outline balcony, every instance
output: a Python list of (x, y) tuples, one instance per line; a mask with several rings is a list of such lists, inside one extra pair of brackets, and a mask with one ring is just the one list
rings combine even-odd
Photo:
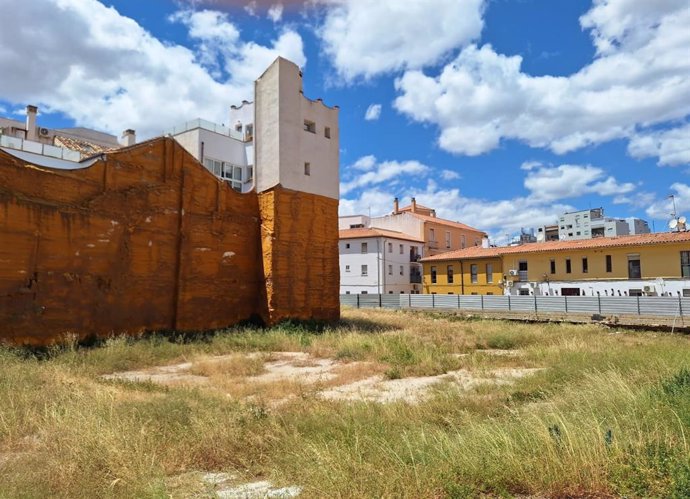
[(439, 246), (438, 241), (429, 241), (428, 243), (428, 247), (431, 249), (438, 249)]
[(411, 272), (410, 275), (410, 283), (415, 284), (421, 284), (422, 282), (422, 277), (421, 273), (417, 272)]
[(50, 157), (73, 162), (79, 162), (81, 159), (81, 154), (77, 151), (72, 150), (38, 142), (31, 141), (20, 138), (0, 134), (0, 147), (19, 150), (26, 152)]

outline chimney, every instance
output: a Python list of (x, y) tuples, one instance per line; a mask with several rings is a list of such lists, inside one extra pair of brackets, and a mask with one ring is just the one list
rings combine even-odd
[(32, 105), (27, 105), (26, 110), (26, 134), (25, 139), (32, 141), (37, 141), (36, 120), (38, 108)]
[(485, 237), (482, 238), (482, 245), (481, 243), (482, 248), (489, 248), (490, 244), (489, 243), (489, 238), (485, 236)]
[(411, 211), (412, 213), (416, 213), (417, 211), (416, 201), (415, 197), (412, 197), (411, 200)]
[(394, 207), (393, 214), (398, 214), (399, 212), (399, 200), (396, 196), (394, 199)]
[(121, 144), (125, 147), (131, 146), (136, 144), (136, 134), (135, 130), (129, 129), (128, 129), (123, 132), (122, 137)]

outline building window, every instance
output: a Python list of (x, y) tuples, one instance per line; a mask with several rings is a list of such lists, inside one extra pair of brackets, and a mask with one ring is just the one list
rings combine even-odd
[(346, 293), (348, 295), (352, 293), (350, 291), (346, 291), (345, 295)]
[(681, 261), (681, 277), (690, 277), (690, 251), (680, 251)]
[(388, 267), (388, 275), (392, 276), (393, 274), (393, 265), (389, 264)]
[(350, 229), (363, 228), (364, 228), (364, 224), (351, 224), (349, 227)]
[(454, 281), (453, 265), (448, 265), (447, 270), (447, 282), (448, 284), (452, 284)]
[(390, 243), (389, 241), (388, 246), (388, 253), (392, 253), (393, 251), (393, 243)]
[(606, 255), (606, 271), (607, 273), (611, 273), (612, 271), (612, 256), (610, 255)]
[(434, 284), (437, 282), (437, 270), (435, 266), (433, 266), (430, 268), (431, 276), (431, 283)]
[(487, 264), (486, 265), (486, 275), (487, 283), (493, 283), (493, 264), (489, 263)]
[(447, 230), (445, 234), (446, 242), (446, 249), (451, 248), (451, 233), (448, 231)]
[(368, 266), (366, 265), (361, 265), (361, 275), (364, 276), (368, 276)]
[(630, 295), (628, 296), (643, 296), (642, 289), (630, 289), (628, 294)]
[(471, 276), (471, 283), (477, 283), (478, 281), (478, 265), (476, 264), (471, 264), (470, 268)]
[(399, 270), (399, 274), (402, 276), (404, 276), (404, 266), (402, 265), (400, 265)]
[(587, 257), (583, 257), (582, 260), (582, 272), (584, 273), (588, 273), (588, 261)]
[(366, 254), (368, 251), (368, 243), (364, 242), (362, 243), (361, 244), (361, 252), (362, 254)]
[(316, 126), (314, 122), (309, 120), (304, 119), (304, 130), (311, 133), (316, 133)]
[(435, 242), (435, 230), (432, 228), (430, 228), (429, 231), (430, 238), (430, 242)]
[(685, 297), (690, 297), (690, 289), (686, 288), (683, 288), (682, 291), (682, 296)]
[(361, 291), (360, 295), (361, 294), (368, 294), (368, 291)]
[(572, 270), (571, 264), (571, 260), (569, 258), (565, 260), (566, 266), (566, 273), (570, 274)]
[(555, 274), (556, 272), (556, 263), (554, 259), (551, 259), (550, 262), (550, 272), (551, 274)]
[(325, 137), (330, 139), (331, 137), (331, 131), (330, 127), (325, 127), (324, 133)]
[(399, 246), (399, 252), (401, 255), (404, 254), (404, 246), (405, 245), (401, 244)]
[(345, 245), (346, 249), (350, 249), (350, 243), (346, 243)]
[(346, 265), (345, 268), (345, 272), (350, 272), (350, 265)]
[(465, 235), (461, 235), (461, 248), (465, 248), (466, 246), (466, 237)]
[(310, 164), (309, 162), (305, 162), (304, 165), (304, 175), (309, 176), (310, 176)]
[(641, 267), (640, 258), (639, 254), (628, 254), (628, 275), (630, 279), (641, 279)]

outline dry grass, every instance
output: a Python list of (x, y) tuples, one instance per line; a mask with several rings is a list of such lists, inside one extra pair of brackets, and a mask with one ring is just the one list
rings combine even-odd
[[(291, 324), (267, 330), (235, 329), (197, 340), (160, 338), (114, 339), (97, 348), (56, 350), (44, 360), (7, 350), (0, 350), (0, 497), (169, 497), (212, 496), (214, 490), (191, 479), (204, 471), (229, 472), (246, 481), (269, 479), (278, 486), (300, 485), (305, 497), (505, 497), (518, 495), (541, 497), (690, 497), (690, 337), (669, 334), (615, 331), (594, 326), (539, 325), (467, 320), (434, 314), (346, 310), (341, 326), (322, 330)], [(458, 369), (483, 377), (500, 368), (537, 368), (545, 369), (509, 384), (481, 384), (464, 391), (450, 381), (433, 386), (428, 398), (417, 404), (327, 401), (318, 397), (318, 390), (383, 374), (392, 379), (436, 375)], [(103, 380), (102, 374), (191, 361), (191, 372), (211, 380), (202, 386), (171, 386)], [(296, 359), (297, 368), (319, 368), (318, 359), (334, 359), (334, 378), (309, 383), (293, 378), (251, 382), (271, 372), (270, 363), (282, 361), (269, 352), (302, 352), (311, 356)], [(498, 355), (480, 350), (489, 348), (513, 352)]]

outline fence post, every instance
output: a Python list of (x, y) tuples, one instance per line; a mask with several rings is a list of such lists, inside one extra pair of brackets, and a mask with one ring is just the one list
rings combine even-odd
[(484, 305), (484, 295), (480, 295), (481, 310), (483, 311), (485, 310)]
[(637, 308), (638, 316), (641, 315), (640, 302), (640, 298), (641, 297), (637, 296)]
[(599, 295), (597, 296), (598, 300), (598, 312), (600, 316), (601, 314), (601, 296)]
[(511, 311), (511, 296), (509, 293), (508, 298), (508, 311)]
[(430, 295), (432, 296), (432, 308), (435, 308), (435, 294)]
[(679, 315), (682, 316), (683, 316), (682, 302), (682, 298), (679, 294), (678, 298), (679, 302)]
[(411, 299), (412, 293), (408, 294), (408, 307), (411, 308)]
[(384, 295), (380, 294), (379, 295), (379, 308), (382, 308), (382, 296)]
[(460, 309), (460, 299), (461, 295), (459, 293), (457, 296), (457, 308)]
[(356, 297), (357, 298), (356, 301), (357, 307), (359, 310), (360, 306), (360, 294), (357, 294)]
[(534, 298), (534, 309), (536, 315), (538, 313), (537, 300), (537, 296), (535, 293)]
[(565, 313), (568, 313), (568, 300), (566, 295), (565, 297), (562, 298), (564, 298), (565, 308)]

